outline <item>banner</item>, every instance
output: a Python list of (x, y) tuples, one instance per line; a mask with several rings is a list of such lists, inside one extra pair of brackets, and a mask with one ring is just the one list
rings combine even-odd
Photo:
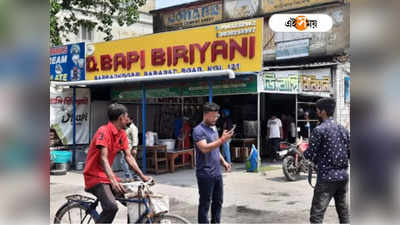
[(264, 72), (259, 78), (259, 92), (280, 93), (290, 93), (294, 94), (298, 93), (299, 89), (299, 71), (295, 70), (292, 70), (288, 71), (264, 71)]
[(262, 0), (263, 4), (263, 12), (266, 13), (270, 13), (292, 9), (302, 8), (305, 7), (322, 4), (326, 3), (337, 2), (339, 1), (337, 0)]
[(349, 103), (350, 101), (350, 76), (345, 76), (344, 79), (344, 99), (345, 103)]
[(304, 57), (309, 55), (309, 39), (301, 39), (303, 40), (299, 40), (280, 42), (276, 43), (276, 59), (279, 60), (284, 59), (288, 59), (300, 57)]
[[(197, 81), (193, 82), (177, 83), (167, 87), (165, 86), (155, 86), (146, 88), (146, 98), (159, 98), (176, 97), (207, 96), (209, 93), (209, 85), (207, 81)], [(214, 80), (212, 83), (213, 95), (236, 94), (240, 94), (257, 93), (257, 77), (253, 75), (242, 75), (232, 80), (231, 79), (219, 80)], [(133, 100), (142, 98), (142, 90), (139, 86), (138, 88), (129, 90), (122, 90), (118, 88), (112, 89), (111, 95), (113, 100)]]
[(252, 17), (256, 16), (257, 13), (260, 5), (260, 0), (224, 0), (224, 19), (235, 19), (239, 18)]
[(112, 41), (92, 44), (87, 46), (86, 69), (86, 79), (91, 80), (110, 79), (143, 76), (162, 75), (169, 74), (206, 71), (215, 71), (227, 69), (231, 69), (237, 72), (251, 72), (260, 71), (262, 67), (262, 50), (263, 18), (260, 18), (213, 25), (183, 30), (147, 35), (140, 37)]
[(323, 68), (325, 69), (304, 70), (301, 71), (301, 91), (304, 92), (330, 92), (332, 88), (331, 85), (331, 73), (330, 68)]
[(59, 81), (74, 81), (85, 80), (85, 43), (81, 42), (83, 43), (79, 43), (61, 46), (50, 48), (50, 59), (49, 57), (50, 65), (50, 80)]
[(190, 27), (201, 25), (214, 23), (218, 22), (222, 20), (222, 1), (215, 1), (217, 2), (206, 3), (198, 5), (191, 6), (180, 9), (174, 9), (170, 11), (166, 11), (161, 14), (164, 26), (167, 28), (175, 28), (175, 29), (183, 27), (185, 28)]
[[(56, 88), (50, 87), (50, 127), (56, 130), (58, 136), (61, 140), (64, 145), (73, 145), (73, 89), (65, 89), (57, 90)], [(77, 88), (76, 91), (76, 144), (89, 144), (89, 132), (90, 110), (90, 89), (84, 88)]]

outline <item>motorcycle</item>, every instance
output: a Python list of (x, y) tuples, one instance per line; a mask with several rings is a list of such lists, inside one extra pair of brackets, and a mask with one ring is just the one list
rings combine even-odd
[(310, 171), (314, 174), (315, 170), (313, 163), (305, 158), (303, 154), (297, 147), (303, 144), (306, 150), (308, 146), (308, 143), (303, 141), (298, 141), (297, 144), (289, 144), (287, 151), (287, 152), (283, 158), (282, 165), (283, 172), (285, 176), (288, 181), (295, 181), (298, 179), (301, 172), (309, 174)]

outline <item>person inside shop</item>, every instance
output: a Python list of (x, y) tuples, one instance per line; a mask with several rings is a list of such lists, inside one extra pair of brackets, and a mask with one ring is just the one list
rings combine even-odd
[(294, 143), (296, 141), (297, 131), (296, 124), (294, 118), (293, 114), (292, 116), (291, 114), (289, 117), (289, 136), (288, 140), (290, 143)]
[(208, 214), (211, 203), (211, 223), (221, 223), (221, 212), (223, 200), (223, 183), (221, 169), (221, 163), (227, 172), (230, 172), (231, 168), (230, 164), (226, 162), (219, 149), (221, 145), (233, 136), (233, 130), (224, 130), (220, 138), (217, 129), (215, 125), (219, 117), (219, 105), (210, 102), (203, 105), (203, 121), (194, 128), (192, 136), (195, 144), (196, 166), (196, 175), (199, 191), (198, 223), (209, 223)]
[(128, 110), (123, 104), (114, 103), (108, 106), (107, 113), (109, 122), (105, 125), (101, 126), (96, 132), (90, 144), (83, 174), (84, 176), (85, 191), (94, 194), (99, 200), (103, 210), (96, 222), (97, 223), (112, 223), (118, 210), (115, 195), (122, 195), (125, 191), (124, 187), (120, 184), (120, 180), (116, 174), (112, 171), (112, 165), (116, 155), (120, 151), (125, 151), (125, 159), (129, 165), (140, 177), (145, 182), (150, 180), (152, 178), (145, 176), (137, 164), (135, 159), (132, 155), (128, 143), (128, 139), (125, 130), (129, 123)]
[(310, 214), (310, 223), (323, 223), (324, 214), (333, 196), (335, 200), (336, 210), (338, 214), (340, 223), (350, 223), (349, 216), (349, 211), (347, 199), (349, 176), (347, 170), (349, 166), (350, 152), (350, 136), (349, 131), (339, 124), (335, 122), (333, 118), (336, 102), (334, 98), (322, 98), (316, 102), (317, 116), (321, 118), (323, 122), (315, 128), (313, 130), (309, 140), (309, 147), (305, 150), (303, 145), (300, 145), (300, 151), (304, 152), (304, 157), (317, 165), (317, 180), (314, 192)]
[(282, 131), (282, 137), (283, 135), (282, 139), (286, 141), (288, 141), (289, 135), (289, 131), (290, 125), (289, 116), (287, 114), (283, 113), (281, 115), (282, 129), (283, 133)]
[(183, 118), (183, 126), (179, 134), (178, 141), (178, 149), (189, 149), (191, 145), (191, 132), (192, 126), (191, 126), (189, 117), (185, 116)]
[(277, 153), (279, 151), (280, 147), (280, 140), (283, 139), (283, 135), (282, 124), (281, 120), (274, 114), (272, 114), (271, 118), (268, 120), (267, 125), (267, 133), (269, 149), (272, 155), (272, 159), (274, 163), (278, 158)]
[[(129, 150), (130, 148), (132, 155), (136, 160), (138, 141), (138, 129), (133, 122), (133, 118), (129, 116), (129, 122), (125, 131), (128, 139)], [(132, 174), (132, 173), (125, 159), (125, 155), (121, 150), (120, 152), (120, 162), (122, 169), (123, 169), (126, 180), (124, 181), (129, 182), (136, 180), (137, 182), (140, 178), (136, 174)]]
[[(233, 127), (233, 123), (231, 118), (230, 117), (230, 110), (226, 108), (221, 110), (221, 118), (217, 121), (217, 125), (219, 132), (220, 136), (222, 136), (223, 129), (224, 130), (231, 130)], [(230, 164), (231, 164), (230, 145), (231, 139), (228, 139), (222, 146), (222, 153), (226, 161)]]
[(180, 113), (176, 113), (175, 116), (175, 118), (173, 122), (173, 138), (175, 139), (179, 139), (180, 135), (181, 135), (181, 131), (183, 127), (183, 119), (181, 115), (180, 117)]

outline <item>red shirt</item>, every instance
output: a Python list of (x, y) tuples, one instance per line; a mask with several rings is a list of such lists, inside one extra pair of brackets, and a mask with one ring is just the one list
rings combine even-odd
[[(84, 174), (85, 188), (86, 190), (90, 188), (99, 183), (111, 183), (101, 163), (101, 158), (100, 160), (101, 153), (100, 149), (95, 146), (102, 146), (107, 148), (108, 154), (108, 160), (111, 167), (116, 155), (119, 151), (124, 150), (124, 151), (129, 149), (127, 136), (125, 130), (118, 130), (111, 122), (107, 122), (109, 123), (100, 127), (95, 134), (89, 148), (85, 168), (83, 174)], [(116, 178), (119, 183), (119, 179), (117, 176)]]

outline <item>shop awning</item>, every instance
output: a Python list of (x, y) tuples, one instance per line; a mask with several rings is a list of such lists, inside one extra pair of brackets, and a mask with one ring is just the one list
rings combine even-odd
[(231, 70), (221, 70), (217, 71), (206, 71), (202, 72), (182, 73), (163, 75), (142, 76), (110, 79), (100, 80), (87, 80), (83, 81), (63, 82), (52, 81), (51, 84), (57, 86), (66, 86), (77, 87), (75, 86), (82, 87), (96, 85), (103, 85), (120, 84), (124, 83), (147, 82), (154, 82), (172, 80), (180, 80), (198, 78), (202, 78), (222, 76), (228, 76), (230, 80), (235, 78), (235, 73)]

